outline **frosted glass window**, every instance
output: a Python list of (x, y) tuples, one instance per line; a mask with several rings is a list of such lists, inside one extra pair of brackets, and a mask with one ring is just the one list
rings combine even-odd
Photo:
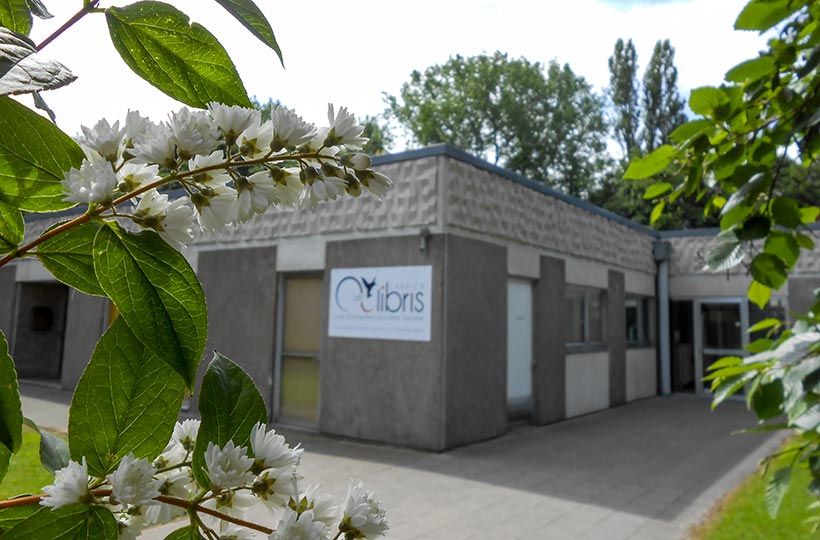
[(291, 278), (286, 281), (284, 323), (284, 340), (283, 344), (286, 351), (305, 351), (318, 352), (319, 348), (321, 332), (321, 279), (315, 278)]
[(316, 424), (318, 420), (319, 392), (319, 366), (316, 358), (306, 357), (283, 356), (281, 376), (282, 380), (280, 406), (279, 411), (281, 416), (289, 420), (301, 423)]

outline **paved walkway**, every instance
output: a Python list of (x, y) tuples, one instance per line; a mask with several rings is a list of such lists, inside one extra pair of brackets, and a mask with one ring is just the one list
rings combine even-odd
[[(484, 540), (672, 540), (681, 537), (722, 496), (755, 468), (757, 461), (777, 445), (781, 437), (762, 434), (731, 436), (731, 432), (753, 425), (754, 419), (739, 402), (726, 403), (710, 414), (708, 401), (694, 396), (678, 395), (668, 398), (655, 398), (545, 427), (521, 427), (498, 439), (438, 454), (367, 444), (299, 432), (285, 433), (290, 443), (301, 442), (306, 451), (300, 469), (306, 484), (321, 482), (324, 490), (342, 496), (350, 477), (360, 479), (383, 500), (392, 526), (389, 538), (397, 540), (480, 538)], [(24, 396), (24, 411), (40, 424), (59, 428), (65, 425), (65, 407)], [(162, 540), (178, 524), (146, 532), (142, 538)]]

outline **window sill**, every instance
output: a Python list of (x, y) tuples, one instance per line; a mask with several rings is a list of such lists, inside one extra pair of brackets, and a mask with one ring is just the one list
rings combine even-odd
[(599, 352), (603, 352), (608, 351), (608, 345), (604, 343), (565, 343), (565, 350), (566, 354), (575, 354)]

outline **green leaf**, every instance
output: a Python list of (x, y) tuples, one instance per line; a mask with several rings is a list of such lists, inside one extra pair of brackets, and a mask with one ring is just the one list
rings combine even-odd
[(0, 95), (15, 95), (59, 88), (76, 80), (76, 76), (62, 64), (53, 60), (44, 59), (38, 54), (35, 45), (27, 38), (4, 27), (0, 26), (0, 81)]
[(768, 175), (764, 173), (756, 173), (735, 192), (730, 197), (722, 209), (721, 216), (724, 216), (735, 208), (746, 202), (746, 198), (754, 198), (766, 186), (769, 179)]
[(763, 285), (773, 289), (779, 289), (785, 282), (787, 278), (787, 271), (784, 262), (778, 257), (769, 253), (759, 253), (753, 258), (750, 269), (755, 280)]
[(813, 250), (815, 246), (813, 239), (803, 233), (797, 232), (795, 235), (795, 239), (800, 247), (807, 250)]
[(197, 527), (193, 526), (188, 526), (181, 529), (174, 531), (167, 536), (166, 536), (164, 540), (206, 540), (204, 536), (202, 536)]
[(84, 155), (79, 145), (46, 119), (6, 96), (1, 96), (0, 101), (0, 200), (25, 211), (36, 212), (50, 212), (69, 208), (75, 205), (62, 200), (64, 194), (61, 182), (66, 172), (81, 165)]
[(733, 67), (726, 73), (725, 77), (726, 81), (740, 83), (747, 82), (752, 82), (769, 74), (773, 71), (775, 64), (774, 58), (770, 56), (760, 56), (760, 57), (742, 62)]
[(757, 375), (753, 370), (745, 373), (738, 374), (719, 381), (714, 381), (719, 384), (713, 385), (713, 398), (711, 406), (713, 410), (726, 399), (736, 393), (745, 386), (746, 383)]
[(624, 176), (625, 179), (641, 179), (650, 177), (662, 171), (671, 164), (676, 154), (676, 150), (671, 145), (663, 145), (648, 155), (642, 158), (636, 158), (632, 160)]
[(672, 184), (665, 182), (661, 182), (653, 184), (647, 188), (643, 196), (644, 199), (653, 199), (665, 194), (673, 188)]
[(92, 357), (76, 388), (70, 409), (69, 426), (69, 439), (72, 458), (77, 461), (86, 457), (90, 474), (103, 477), (114, 469), (125, 455), (132, 453), (137, 457), (152, 460), (162, 452), (171, 437), (184, 394), (185, 384), (164, 361), (153, 354), (138, 341), (122, 318), (118, 317), (99, 341)]
[(748, 329), (748, 333), (752, 333), (767, 329), (776, 327), (780, 325), (781, 321), (775, 318), (767, 318), (760, 321), (755, 324)]
[(776, 517), (788, 487), (791, 475), (791, 465), (777, 470), (771, 477), (766, 485), (765, 496), (766, 507), (770, 517), (773, 519)]
[(709, 120), (701, 119), (687, 122), (679, 126), (669, 135), (669, 139), (676, 144), (680, 144), (700, 134), (714, 126), (713, 122)]
[(781, 380), (775, 380), (769, 383), (761, 384), (754, 393), (751, 398), (753, 409), (760, 420), (768, 420), (782, 414), (783, 394), (783, 385)]
[(22, 242), (24, 235), (24, 222), (22, 214), (17, 208), (6, 203), (0, 200), (0, 254), (8, 253), (12, 251)]
[(708, 371), (713, 371), (726, 368), (735, 366), (741, 364), (743, 360), (742, 358), (735, 356), (730, 356), (726, 357), (723, 357), (709, 365), (707, 368)]
[(112, 42), (127, 65), (138, 75), (169, 96), (193, 107), (204, 108), (212, 101), (246, 107), (252, 106), (246, 91), (233, 63), (224, 48), (208, 30), (196, 23), (191, 24), (187, 15), (170, 5), (161, 2), (143, 1), (123, 7), (111, 7), (106, 10), (106, 17)]
[(792, 13), (800, 9), (806, 2), (790, 0), (752, 0), (746, 5), (738, 16), (734, 24), (735, 30), (748, 30), (765, 31), (779, 23)]
[(765, 307), (771, 296), (771, 288), (764, 285), (755, 280), (753, 280), (750, 285), (747, 294), (749, 300), (761, 309)]
[(284, 63), (281, 51), (277, 43), (272, 29), (268, 21), (260, 9), (250, 0), (215, 0), (221, 5), (255, 36), (268, 46), (275, 51), (283, 67)]
[(105, 296), (105, 292), (100, 286), (93, 267), (93, 247), (94, 239), (101, 226), (97, 223), (85, 223), (48, 239), (38, 246), (36, 253), (42, 264), (60, 281), (89, 295)]
[(120, 314), (142, 345), (167, 362), (184, 380), (188, 389), (193, 389), (197, 367), (203, 353), (207, 332), (207, 315), (204, 295), (196, 275), (183, 255), (171, 247), (152, 231), (146, 231), (136, 234), (129, 233), (113, 222), (99, 230), (95, 238), (93, 250), (95, 272), (101, 286), (117, 307)]
[(8, 344), (2, 331), (0, 331), (0, 382), (0, 431), (0, 443), (6, 447), (12, 452), (17, 452), (22, 444), (22, 430), (23, 420), (20, 395), (18, 389), (17, 376), (13, 360), (9, 354)]
[(58, 470), (67, 466), (70, 459), (70, 453), (68, 444), (65, 440), (39, 428), (34, 421), (28, 418), (24, 418), (25, 424), (39, 433), (40, 437), (39, 455), (41, 463), (46, 470), (53, 474)]
[(703, 116), (708, 116), (714, 113), (715, 109), (720, 107), (729, 103), (729, 99), (723, 90), (713, 87), (700, 87), (691, 91), (689, 101), (690, 109), (696, 114)]
[(787, 228), (792, 229), (797, 228), (801, 223), (801, 211), (796, 201), (789, 197), (778, 197), (773, 200), (771, 206), (772, 217), (776, 223)]
[(705, 257), (706, 267), (713, 272), (723, 272), (735, 267), (743, 261), (745, 254), (741, 243), (735, 239), (725, 238), (720, 238), (716, 244), (710, 248)]
[(800, 219), (802, 223), (810, 224), (816, 222), (820, 213), (820, 209), (816, 206), (812, 206), (808, 207), (800, 208)]
[(28, 35), (32, 26), (32, 17), (26, 0), (0, 0), (0, 26), (10, 29), (20, 34)]
[(210, 441), (220, 447), (232, 440), (235, 445), (249, 447), (250, 433), (256, 422), (267, 423), (267, 414), (264, 402), (252, 380), (241, 367), (216, 351), (203, 379), (198, 404), (201, 417), (201, 421), (193, 457), (193, 469), (196, 479), (204, 486), (209, 486), (210, 482), (204, 470), (204, 454)]
[(4, 445), (0, 445), (0, 481), (2, 481), (8, 471), (12, 454), (10, 449)]
[(651, 212), (650, 217), (650, 224), (653, 224), (658, 221), (662, 215), (666, 205), (666, 200), (662, 200), (654, 206)]
[(41, 0), (26, 0), (32, 15), (36, 16), (42, 19), (49, 19), (54, 17), (47, 9)]
[(800, 252), (800, 248), (795, 238), (791, 234), (778, 231), (775, 231), (770, 234), (765, 243), (763, 251), (777, 256), (783, 260), (790, 269), (798, 260)]
[(769, 350), (773, 344), (772, 340), (764, 338), (760, 338), (750, 343), (746, 346), (746, 350), (753, 354)]
[(4, 531), (27, 519), (35, 513), (38, 512), (48, 512), (49, 510), (39, 505), (23, 505), (21, 506), (11, 507), (0, 509), (0, 532)]
[(746, 241), (754, 240), (766, 237), (769, 233), (771, 229), (771, 221), (768, 217), (758, 215), (750, 218), (744, 222), (741, 228), (736, 231), (737, 240)]
[(102, 506), (79, 504), (75, 504), (48, 511), (38, 512), (20, 522), (2, 535), (2, 540), (117, 540), (119, 535), (117, 522), (111, 511), (107, 508)]

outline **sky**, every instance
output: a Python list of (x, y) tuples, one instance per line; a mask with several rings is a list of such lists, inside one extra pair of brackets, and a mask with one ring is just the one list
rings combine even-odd
[[(419, 0), (399, 3), (382, 0), (366, 0), (294, 2), (255, 0), (270, 21), (284, 55), (285, 69), (274, 53), (255, 38), (215, 2), (204, 0), (180, 0), (170, 2), (208, 29), (219, 39), (233, 59), (249, 93), (264, 102), (271, 98), (291, 107), (311, 122), (325, 123), (328, 102), (347, 107), (359, 117), (384, 111), (383, 92), (396, 95), (411, 72), (444, 62), (456, 54), (466, 56), (503, 51), (514, 57), (526, 57), (529, 61), (569, 63), (575, 73), (586, 78), (600, 93), (608, 84), (608, 59), (618, 38), (634, 39), (641, 71), (649, 61), (655, 41), (668, 38), (675, 47), (680, 89), (685, 94), (694, 87), (719, 84), (728, 68), (756, 54), (765, 41), (755, 33), (733, 31), (733, 22), (746, 0)], [(112, 121), (123, 118), (128, 110), (137, 110), (158, 122), (181, 106), (128, 70), (111, 44), (103, 14), (90, 14), (39, 53), (63, 63), (79, 78), (73, 84), (42, 94), (56, 114), (58, 125), (71, 136), (103, 117)], [(46, 0), (46, 5), (56, 17), (47, 21), (36, 20), (31, 36), (36, 43), (42, 40), (80, 8), (81, 0)], [(127, 4), (102, 0), (100, 7)]]

